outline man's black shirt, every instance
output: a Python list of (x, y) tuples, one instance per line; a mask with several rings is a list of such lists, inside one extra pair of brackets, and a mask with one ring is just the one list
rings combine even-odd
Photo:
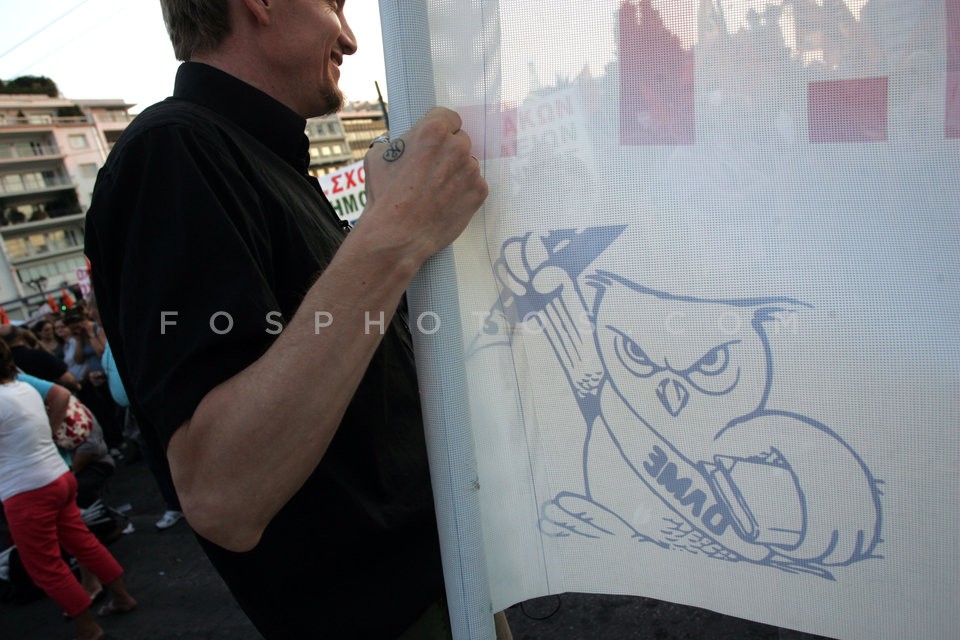
[[(140, 114), (121, 136), (100, 173), (87, 221), (86, 246), (103, 323), (134, 410), (142, 426), (166, 443), (209, 391), (253, 363), (274, 341), (277, 324), (292, 317), (307, 290), (332, 259), (344, 236), (339, 220), (307, 169), (309, 159), (304, 119), (260, 91), (210, 66), (185, 62), (178, 72), (174, 96)], [(271, 522), (257, 547), (248, 553), (231, 553), (201, 539), (204, 548), (248, 615), (266, 637), (317, 637), (318, 629), (338, 638), (394, 637), (443, 593), (439, 551), (410, 337), (398, 319), (393, 319), (328, 450), (307, 482)], [(324, 362), (316, 362), (316, 378), (303, 382), (306, 388), (325, 384)]]

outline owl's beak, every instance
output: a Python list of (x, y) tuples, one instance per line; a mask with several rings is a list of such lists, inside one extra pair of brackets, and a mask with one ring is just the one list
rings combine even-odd
[(657, 397), (672, 417), (677, 417), (686, 405), (689, 399), (689, 393), (683, 384), (676, 380), (671, 378), (666, 378), (660, 381), (656, 390)]

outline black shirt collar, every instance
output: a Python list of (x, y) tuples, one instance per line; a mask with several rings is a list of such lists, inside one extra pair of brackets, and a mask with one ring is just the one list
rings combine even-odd
[(177, 72), (173, 97), (204, 106), (231, 120), (253, 136), (301, 173), (305, 174), (309, 165), (309, 142), (305, 134), (306, 120), (283, 104), (262, 91), (223, 71), (205, 64), (194, 62), (183, 62)]

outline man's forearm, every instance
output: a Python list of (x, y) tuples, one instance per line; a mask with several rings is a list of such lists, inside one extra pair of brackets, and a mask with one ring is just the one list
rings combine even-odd
[[(171, 471), (186, 514), (197, 533), (230, 550), (241, 551), (254, 548), (270, 520), (305, 482), (325, 453), (382, 337), (378, 319), (391, 319), (407, 285), (425, 260), (455, 240), (487, 196), (487, 187), (457, 113), (437, 107), (404, 136), (404, 144), (374, 145), (365, 158), (367, 200), (362, 223), (348, 236), (330, 264), (308, 292), (296, 314), (268, 351), (250, 366), (207, 393), (189, 420), (172, 435), (168, 448)], [(318, 331), (315, 313), (326, 313), (333, 322)]]
[[(268, 351), (252, 365), (212, 390), (201, 402), (191, 419), (174, 433), (167, 452), (177, 490), (189, 522), (199, 534), (228, 549), (242, 552), (256, 545), (265, 526), (302, 485), (324, 455), (380, 341), (380, 315), (388, 323), (422, 258), (409, 259), (399, 247), (384, 248), (375, 236), (360, 227), (349, 236), (330, 265), (305, 296), (297, 313)], [(317, 313), (322, 313), (324, 327), (318, 328)]]

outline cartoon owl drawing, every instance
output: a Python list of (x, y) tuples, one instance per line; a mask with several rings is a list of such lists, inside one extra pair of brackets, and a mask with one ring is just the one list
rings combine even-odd
[(731, 561), (745, 561), (832, 578), (832, 568), (876, 556), (881, 520), (878, 484), (859, 455), (829, 428), (804, 414), (767, 407), (775, 368), (767, 329), (781, 315), (809, 307), (791, 298), (707, 299), (653, 290), (604, 270), (582, 278), (584, 291), (576, 284), (586, 265), (624, 229), (623, 227), (554, 232), (543, 239), (530, 235), (507, 241), (496, 269), (506, 293), (502, 314), (513, 322), (536, 322), (561, 363), (584, 417), (583, 486), (564, 491), (543, 505), (539, 526), (544, 535), (597, 537), (621, 534), (668, 549), (679, 549)]

